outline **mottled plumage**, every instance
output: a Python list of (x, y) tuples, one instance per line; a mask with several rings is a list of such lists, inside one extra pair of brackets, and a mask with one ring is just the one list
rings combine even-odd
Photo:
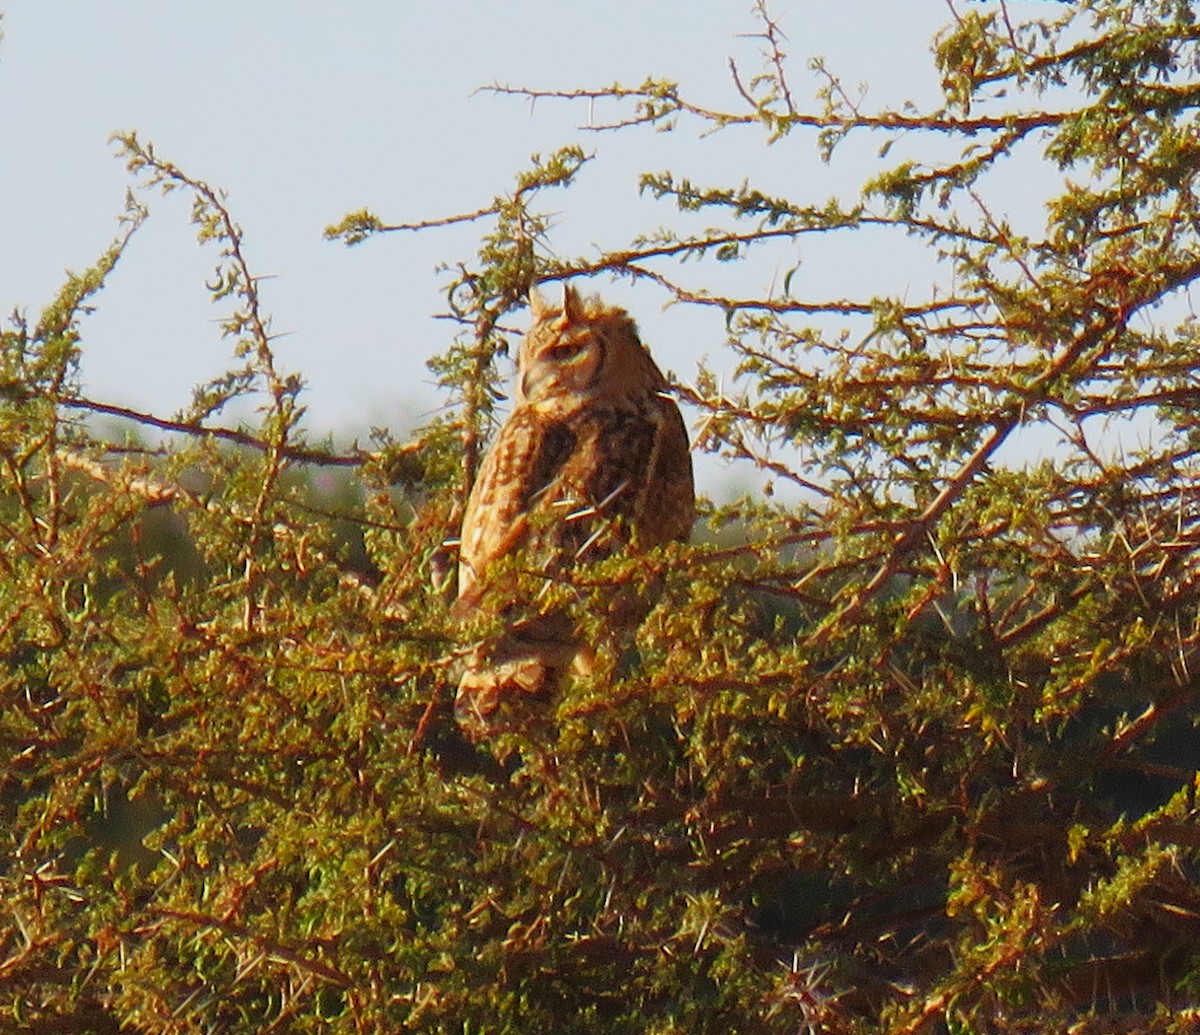
[[(483, 462), (466, 507), (460, 545), (459, 610), (468, 614), (495, 585), (489, 574), (499, 559), (523, 550), (529, 565), (552, 577), (580, 563), (602, 559), (622, 547), (640, 551), (688, 537), (693, 520), (694, 500), (690, 455), (684, 422), (661, 373), (643, 344), (629, 315), (565, 288), (561, 307), (549, 307), (535, 292), (530, 295), (533, 323), (519, 350), (516, 403)], [(551, 692), (566, 668), (586, 669), (587, 648), (576, 641), (569, 618), (557, 613), (539, 615), (528, 606), (499, 644), (479, 646), (470, 656), (459, 687), (456, 709), (461, 723), (477, 735), (486, 731), (488, 718), (506, 694)], [(500, 589), (488, 602), (517, 611)], [(615, 621), (637, 624), (641, 614), (621, 614), (616, 608)]]

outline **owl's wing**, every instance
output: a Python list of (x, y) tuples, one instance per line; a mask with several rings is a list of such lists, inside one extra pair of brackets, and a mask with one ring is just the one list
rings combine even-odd
[(695, 497), (692, 462), (686, 427), (678, 406), (672, 398), (664, 393), (658, 393), (653, 400), (655, 433), (653, 445), (646, 460), (643, 496), (639, 508), (639, 538), (643, 547), (661, 545), (671, 541), (687, 541), (691, 533), (695, 515)]
[(487, 568), (495, 560), (522, 546), (528, 530), (529, 516), (542, 497), (553, 490), (576, 445), (575, 434), (567, 424), (550, 420), (528, 408), (517, 408), (503, 426), (484, 460), (466, 507), (461, 533), (459, 579), (459, 600), (471, 601), (477, 596), (479, 582)]

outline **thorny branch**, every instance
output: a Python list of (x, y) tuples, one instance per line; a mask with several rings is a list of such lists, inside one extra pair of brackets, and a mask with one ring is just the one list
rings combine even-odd
[[(272, 444), (257, 435), (239, 429), (208, 425), (198, 420), (169, 419), (129, 407), (101, 402), (77, 395), (64, 395), (59, 397), (58, 404), (66, 409), (76, 409), (129, 421), (136, 425), (195, 438), (211, 438), (264, 453), (272, 450)], [(322, 466), (361, 468), (371, 455), (359, 449), (345, 454), (301, 446), (285, 445), (277, 448), (279, 456), (285, 461)], [(414, 452), (420, 448), (420, 443), (411, 443), (399, 448), (403, 451)]]

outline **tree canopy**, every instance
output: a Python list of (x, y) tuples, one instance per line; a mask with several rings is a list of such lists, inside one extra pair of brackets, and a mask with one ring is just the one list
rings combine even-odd
[[(357, 211), (327, 233), (348, 242), (467, 220), (480, 225), (480, 249), (444, 269), (453, 333), (431, 366), (452, 406), (404, 442), (380, 429), (369, 447), (338, 453), (304, 434), (302, 377), (281, 367), (240, 228), (223, 194), (128, 133), (117, 140), (137, 187), (115, 243), (33, 320), (16, 315), (0, 336), (0, 1015), (13, 1030), (176, 1032), (1029, 1032), (1194, 1031), (1200, 1016), (1197, 694), (1200, 690), (1200, 353), (1189, 288), (1200, 274), (1200, 25), (1184, 0), (1086, 0), (1076, 4), (954, 3), (931, 51), (942, 87), (937, 105), (874, 109), (820, 60), (808, 99), (782, 27), (762, 2), (751, 13), (764, 51), (761, 71), (731, 67), (734, 104), (717, 111), (669, 80), (555, 92), (497, 83), (497, 91), (589, 107), (593, 134), (699, 131), (747, 150), (745, 182), (709, 182), (701, 171), (646, 171), (639, 189), (661, 203), (662, 224), (586, 258), (559, 255), (547, 206), (557, 190), (604, 169), (578, 142), (539, 157), (480, 210), (415, 225)], [(676, 387), (696, 426), (696, 448), (763, 470), (780, 493), (706, 503), (691, 544), (581, 567), (554, 597), (595, 633), (605, 592), (654, 577), (662, 598), (639, 632), (636, 663), (575, 680), (534, 722), (479, 750), (459, 736), (448, 708), (463, 650), (497, 629), (450, 613), (454, 539), (463, 497), (496, 419), (497, 364), (533, 283), (617, 276), (723, 315), (735, 379), (698, 365)], [(198, 240), (218, 257), (210, 288), (235, 360), (177, 415), (142, 413), (85, 397), (77, 377), (86, 313), (159, 190), (188, 193)], [(808, 294), (803, 261), (774, 283), (753, 274), (762, 257), (827, 239), (861, 262), (885, 245), (925, 258), (930, 281), (906, 293)], [(872, 176), (830, 199), (756, 186), (748, 133), (765, 156), (814, 147), (827, 162), (866, 139), (876, 157)]]

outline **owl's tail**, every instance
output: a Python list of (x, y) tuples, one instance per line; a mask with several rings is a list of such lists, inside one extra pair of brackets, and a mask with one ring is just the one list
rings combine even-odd
[(498, 728), (520, 721), (521, 702), (544, 701), (557, 693), (568, 670), (579, 667), (580, 651), (561, 616), (540, 616), (511, 630), (496, 644), (480, 644), (468, 657), (458, 687), (455, 703), (455, 718), (471, 739), (477, 742), (493, 734)]

